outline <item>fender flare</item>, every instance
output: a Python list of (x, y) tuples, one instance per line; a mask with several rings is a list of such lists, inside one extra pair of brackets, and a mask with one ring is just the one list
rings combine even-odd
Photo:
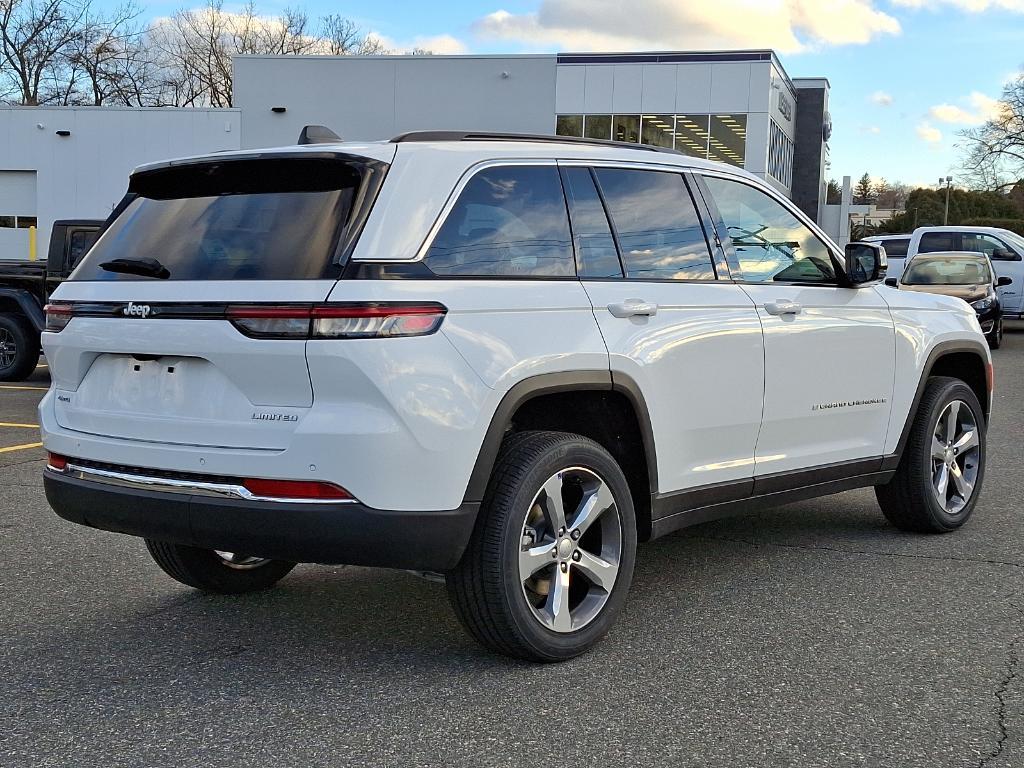
[(36, 332), (41, 333), (45, 326), (45, 315), (36, 298), (28, 290), (6, 287), (0, 287), (0, 298), (12, 299), (32, 326)]
[(912, 426), (916, 418), (920, 403), (929, 378), (937, 362), (942, 358), (951, 354), (960, 353), (975, 354), (986, 368), (986, 380), (990, 390), (982, 405), (986, 422), (989, 418), (991, 410), (991, 383), (989, 379), (991, 373), (987, 346), (984, 342), (961, 339), (937, 343), (929, 353), (922, 371), (909, 411), (894, 452), (887, 456), (883, 457), (881, 470), (897, 469), (908, 439)]
[(575, 391), (601, 390), (618, 392), (624, 395), (633, 407), (638, 421), (645, 452), (652, 494), (657, 492), (657, 463), (654, 440), (649, 412), (640, 388), (630, 376), (607, 370), (592, 370), (539, 374), (516, 383), (502, 398), (492, 416), (472, 471), (464, 498), (465, 503), (477, 503), (482, 501), (503, 440), (512, 423), (512, 417), (523, 404), (540, 396)]

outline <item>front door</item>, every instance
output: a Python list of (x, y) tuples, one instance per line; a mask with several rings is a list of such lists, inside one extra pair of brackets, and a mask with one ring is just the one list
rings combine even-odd
[(708, 174), (703, 177), (718, 215), (731, 273), (754, 303), (764, 330), (765, 358), (764, 414), (755, 452), (755, 476), (762, 476), (881, 457), (887, 429), (894, 376), (895, 344), (894, 326), (887, 305), (874, 288), (839, 288), (832, 248), (783, 200), (738, 178)]

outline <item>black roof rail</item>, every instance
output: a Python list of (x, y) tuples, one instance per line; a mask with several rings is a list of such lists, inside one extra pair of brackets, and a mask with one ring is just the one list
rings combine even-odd
[(435, 131), (416, 131), (404, 133), (392, 138), (390, 143), (421, 142), (472, 141), (520, 141), (554, 143), (578, 144), (632, 149), (683, 155), (680, 151), (671, 148), (619, 141), (544, 134), (527, 134), (437, 130)]
[(301, 131), (297, 143), (299, 145), (331, 143), (341, 142), (342, 138), (335, 133), (330, 129), (321, 125), (305, 125)]

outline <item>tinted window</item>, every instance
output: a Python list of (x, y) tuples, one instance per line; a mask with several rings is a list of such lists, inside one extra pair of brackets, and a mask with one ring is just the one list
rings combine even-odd
[(144, 280), (153, 278), (105, 269), (100, 265), (118, 260), (156, 259), (168, 271), (170, 280), (269, 280), (322, 278), (331, 270), (340, 235), (352, 209), (352, 199), (361, 182), (361, 170), (345, 161), (321, 159), (279, 159), (275, 160), (237, 161), (175, 167), (133, 176), (131, 190), (136, 196), (83, 258), (72, 280)]
[(622, 277), (621, 265), (605, 211), (593, 181), (590, 170), (586, 168), (567, 168), (562, 171), (566, 196), (568, 201), (577, 262), (577, 272), (582, 277)]
[(730, 237), (732, 247), (728, 262), (734, 278), (747, 281), (766, 282), (770, 281), (832, 283), (837, 279), (828, 247), (786, 207), (762, 190), (742, 182), (709, 176), (705, 178)]
[(880, 241), (886, 252), (887, 256), (900, 257), (904, 257), (908, 254), (909, 239), (893, 239)]
[(627, 277), (645, 279), (715, 280), (715, 274), (701, 224), (688, 190), (680, 173), (599, 168), (595, 170), (617, 235)]
[(444, 275), (557, 277), (575, 275), (566, 206), (556, 166), (509, 166), (484, 169), (472, 177), (463, 190), (431, 245), (425, 260), (428, 267), (437, 274)]
[(958, 237), (956, 233), (948, 232), (926, 232), (921, 237), (918, 249), (919, 253), (951, 251), (959, 250), (957, 242)]
[(990, 257), (999, 260), (1000, 255), (1006, 259), (1005, 253), (1012, 250), (1006, 244), (996, 237), (986, 234), (975, 234), (963, 234), (961, 250), (965, 251), (978, 252), (984, 253)]

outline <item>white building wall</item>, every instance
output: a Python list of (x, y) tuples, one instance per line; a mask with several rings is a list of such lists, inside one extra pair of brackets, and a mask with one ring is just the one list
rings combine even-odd
[[(27, 171), (35, 173), (35, 200), (23, 202), (25, 216), (33, 209), (38, 221), (38, 255), (44, 258), (53, 221), (64, 218), (105, 218), (125, 193), (130, 172), (140, 164), (176, 157), (240, 148), (240, 115), (238, 110), (184, 109), (139, 109), (104, 107), (60, 108), (36, 107), (0, 107), (0, 171)], [(0, 252), (0, 258), (28, 258), (27, 248), (12, 245), (15, 250)], [(56, 135), (57, 131), (71, 131), (69, 136)], [(0, 216), (19, 212), (0, 210)], [(0, 237), (0, 248), (7, 241)]]
[[(556, 95), (555, 55), (519, 56), (316, 57), (275, 57), (243, 56), (234, 58), (234, 105), (245, 113), (242, 147), (250, 148), (294, 143), (304, 124), (322, 124), (349, 140), (379, 140), (412, 130), (471, 130), (534, 133), (553, 133)], [(285, 107), (285, 113), (272, 113), (273, 107)]]

